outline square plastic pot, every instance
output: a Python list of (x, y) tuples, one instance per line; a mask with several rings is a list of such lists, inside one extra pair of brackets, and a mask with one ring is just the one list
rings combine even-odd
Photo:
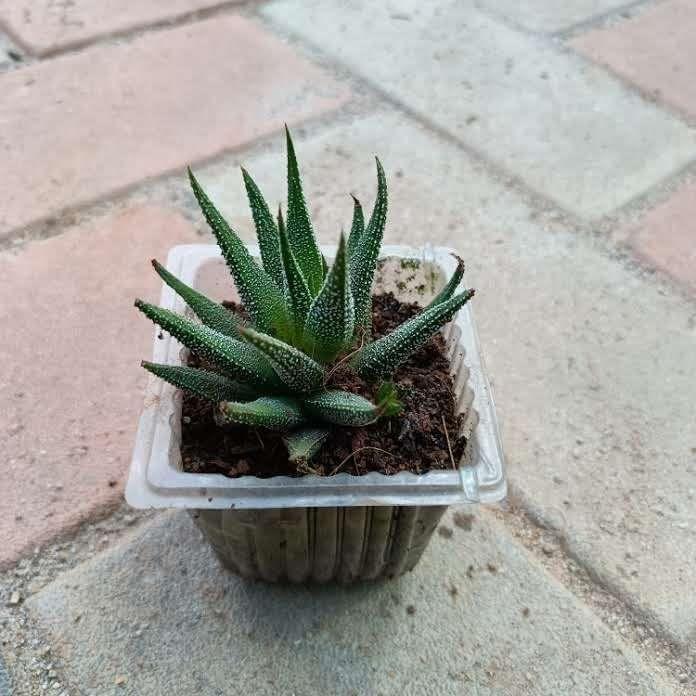
[[(506, 496), (505, 468), (493, 401), (480, 354), (471, 308), (467, 304), (444, 330), (458, 410), (465, 415), (462, 426), (468, 438), (467, 450), (456, 468), (419, 475), (404, 472), (388, 476), (374, 472), (360, 476), (347, 475), (257, 478), (252, 475), (231, 479), (220, 474), (184, 473), (180, 459), (182, 393), (155, 377), (149, 379), (126, 490), (126, 500), (135, 508), (182, 508), (189, 511), (225, 566), (246, 578), (296, 582), (337, 580), (344, 583), (399, 575), (415, 566), (448, 505), (458, 503), (495, 503)], [(400, 300), (427, 303), (442, 287), (457, 267), (451, 249), (385, 246), (376, 276), (375, 292), (392, 290)], [(172, 248), (166, 267), (184, 281), (219, 301), (236, 297), (231, 278), (216, 245), (185, 245)], [(186, 361), (187, 351), (174, 338), (155, 330), (153, 361), (177, 365)], [(185, 314), (188, 309), (170, 288), (164, 285), (160, 305)], [(324, 247), (327, 261), (335, 254), (335, 247)], [(249, 245), (252, 254), (258, 257), (258, 247)]]

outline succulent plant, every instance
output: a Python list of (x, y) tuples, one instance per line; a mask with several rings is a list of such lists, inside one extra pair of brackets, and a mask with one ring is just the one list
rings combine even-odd
[(246, 169), (241, 169), (256, 229), (261, 263), (254, 259), (244, 243), (218, 211), (189, 169), (192, 190), (214, 235), (232, 275), (250, 322), (243, 321), (235, 314), (182, 282), (156, 261), (152, 262), (157, 273), (187, 304), (199, 322), (137, 299), (135, 306), (216, 370), (142, 362), (143, 368), (177, 387), (217, 403), (216, 421), (284, 431), (290, 461), (305, 461), (318, 451), (334, 426), (364, 426), (384, 416), (395, 416), (402, 409), (394, 384), (382, 381), (374, 402), (356, 394), (327, 387), (327, 378), (333, 365), (347, 361), (358, 375), (369, 381), (387, 380), (397, 367), (444, 325), (474, 295), (474, 290), (457, 291), (463, 274), (463, 263), (437, 297), (422, 312), (382, 338), (370, 341), (372, 287), (387, 215), (387, 185), (383, 167), (377, 158), (377, 198), (367, 223), (360, 202), (354, 197), (352, 225), (347, 240), (342, 233), (330, 268), (317, 243), (302, 187), (294, 146), (286, 127), (288, 201), (286, 222), (280, 210), (275, 218), (256, 184)]

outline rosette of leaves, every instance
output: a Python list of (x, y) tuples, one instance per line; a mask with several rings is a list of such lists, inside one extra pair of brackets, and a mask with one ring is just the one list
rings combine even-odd
[[(137, 299), (135, 305), (146, 316), (185, 345), (216, 370), (142, 362), (144, 368), (177, 387), (216, 402), (218, 422), (284, 431), (290, 461), (305, 461), (315, 454), (329, 435), (331, 428), (365, 426), (384, 416), (395, 416), (402, 409), (395, 386), (387, 380), (396, 368), (455, 315), (474, 294), (473, 289), (457, 291), (464, 271), (462, 262), (446, 286), (422, 312), (379, 340), (370, 341), (372, 287), (387, 216), (387, 186), (384, 171), (377, 158), (377, 196), (369, 220), (365, 220), (361, 203), (354, 197), (352, 225), (347, 239), (341, 234), (334, 260), (329, 268), (317, 243), (304, 194), (292, 139), (286, 128), (287, 152), (287, 220), (273, 216), (257, 184), (245, 169), (241, 169), (258, 238), (260, 260), (255, 259), (212, 202), (189, 169), (189, 177), (193, 192), (222, 252), (250, 321), (244, 322), (234, 313), (182, 282), (154, 259), (152, 264), (161, 278), (187, 303), (197, 321)], [(346, 360), (363, 380), (381, 381), (374, 402), (356, 394), (327, 387), (327, 377), (333, 364)]]

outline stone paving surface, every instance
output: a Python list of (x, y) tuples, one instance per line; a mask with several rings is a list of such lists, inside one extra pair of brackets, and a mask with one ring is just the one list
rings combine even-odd
[(437, 535), (419, 569), (397, 581), (357, 587), (284, 588), (244, 582), (223, 570), (185, 513), (165, 514), (128, 542), (65, 575), (30, 600), (30, 610), (53, 636), (53, 645), (65, 660), (67, 677), (86, 693), (163, 695), (172, 693), (335, 694), (459, 694), (475, 687), (478, 694), (587, 694), (626, 693), (654, 696), (670, 693), (661, 682), (645, 672), (633, 651), (620, 643), (569, 594), (512, 544), (504, 529), (479, 516), (467, 531), (445, 519), (451, 539)]
[[(270, 132), (286, 118), (295, 121), (341, 105), (349, 92), (256, 24), (243, 18), (233, 16), (206, 20), (136, 38), (127, 44), (104, 45), (29, 66), (23, 70), (0, 74), (0, 90), (4, 97), (0, 107), (0, 146), (6, 171), (13, 172), (3, 184), (4, 202), (0, 217), (0, 235), (63, 210), (123, 189), (136, 182), (224, 152)], [(238, 103), (249, 105), (244, 111), (230, 117)]]
[[(68, 2), (56, 2), (52, 0), (0, 0), (0, 24), (34, 55), (44, 55), (76, 46), (103, 37), (153, 24), (172, 21), (194, 12), (226, 4), (219, 0), (132, 0), (75, 0)], [(227, 4), (235, 4), (233, 0)]]
[(629, 201), (696, 156), (696, 133), (626, 89), (604, 71), (562, 50), (556, 43), (520, 33), (471, 8), (470, 3), (456, 0), (431, 4), (413, 0), (398, 3), (408, 21), (396, 18), (388, 5), (360, 0), (345, 3), (307, 0), (299, 6), (291, 0), (268, 4), (263, 13), (310, 41), (351, 68), (399, 102), (521, 178), (530, 186), (559, 202), (561, 206), (584, 217), (598, 217)]
[(145, 208), (132, 210), (116, 218), (100, 220), (90, 229), (69, 230), (57, 237), (32, 243), (18, 255), (7, 251), (0, 256), (0, 321), (3, 327), (0, 337), (0, 407), (4, 462), (0, 470), (0, 488), (3, 492), (3, 513), (0, 517), (0, 567), (95, 513), (115, 506), (122, 499), (122, 480), (134, 435), (145, 380), (138, 363), (151, 352), (152, 333), (132, 305), (134, 298), (141, 294), (157, 301), (160, 285), (147, 260), (155, 256), (163, 259), (172, 244), (197, 241), (194, 229), (173, 211)]
[[(0, 529), (0, 696), (6, 669), (16, 696), (110, 694), (245, 693), (677, 694), (696, 695), (696, 567), (696, 425), (690, 416), (696, 384), (696, 268), (693, 213), (696, 147), (690, 82), (692, 6), (675, 0), (541, 2), (416, 0), (216, 3), (192, 0), (125, 2), (0, 0), (0, 180), (4, 195), (0, 213), (0, 392), (3, 512)], [(244, 237), (253, 229), (237, 165), (247, 165), (273, 204), (285, 198), (282, 123), (293, 125), (311, 208), (323, 241), (330, 242), (350, 220), (350, 191), (371, 205), (375, 190), (374, 153), (385, 163), (391, 188), (387, 242), (450, 244), (466, 258), (483, 347), (498, 403), (514, 504), (497, 520), (479, 511), (469, 533), (448, 520), (416, 572), (395, 583), (355, 589), (288, 589), (250, 585), (222, 572), (184, 514), (163, 513), (142, 529), (127, 531), (139, 518), (118, 508), (144, 380), (137, 362), (151, 351), (152, 329), (131, 307), (134, 295), (157, 298), (158, 286), (147, 261), (174, 244), (209, 238), (182, 174), (189, 163)], [(24, 47), (22, 60), (4, 60), (11, 46)]]
[(684, 112), (692, 121), (696, 120), (696, 85), (693, 79), (693, 67), (696, 62), (696, 5), (690, 0), (667, 0), (641, 11), (633, 18), (602, 29), (597, 29), (578, 36), (571, 42), (572, 46), (594, 60), (599, 62), (676, 109)]
[(0, 696), (11, 696), (10, 687), (10, 682), (9, 677), (5, 668), (2, 656), (0, 656)]

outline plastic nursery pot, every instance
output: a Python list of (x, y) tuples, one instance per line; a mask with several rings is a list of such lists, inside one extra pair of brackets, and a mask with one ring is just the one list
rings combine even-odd
[[(466, 305), (444, 329), (456, 397), (469, 443), (457, 469), (432, 471), (421, 476), (405, 472), (389, 476), (374, 472), (360, 476), (349, 475), (258, 478), (250, 475), (232, 479), (220, 474), (184, 473), (180, 456), (182, 392), (154, 376), (149, 380), (143, 412), (140, 419), (126, 492), (127, 502), (135, 508), (182, 508), (189, 511), (225, 566), (244, 577), (277, 582), (339, 581), (345, 583), (400, 575), (416, 566), (448, 504), (493, 503), (506, 497), (504, 462), (493, 401), (485, 374), (470, 306)], [(417, 249), (385, 245), (376, 276), (375, 293), (392, 291), (400, 300), (426, 303), (440, 290), (457, 267), (450, 248)], [(166, 266), (180, 278), (219, 302), (237, 296), (218, 248), (213, 245), (185, 245), (172, 248)], [(186, 358), (186, 350), (173, 338), (155, 331), (154, 362), (181, 364)], [(164, 285), (160, 305), (184, 314), (187, 308), (169, 287)], [(335, 247), (324, 247), (327, 261), (335, 254)], [(252, 254), (258, 257), (258, 247), (249, 245)]]

